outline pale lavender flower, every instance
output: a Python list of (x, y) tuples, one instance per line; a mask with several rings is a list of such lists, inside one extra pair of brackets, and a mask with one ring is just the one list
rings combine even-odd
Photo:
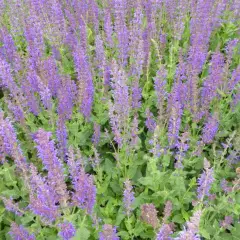
[(94, 89), (92, 76), (89, 62), (87, 58), (86, 53), (83, 47), (79, 44), (75, 47), (74, 52), (75, 53), (73, 53), (75, 65), (76, 70), (78, 78), (78, 94), (80, 106), (80, 110), (82, 114), (83, 114), (85, 118), (89, 118), (91, 114), (93, 100), (94, 94)]
[(0, 0), (0, 15), (2, 15), (5, 10), (6, 6), (6, 4), (4, 0)]
[(12, 111), (15, 120), (21, 123), (24, 123), (25, 119), (25, 116), (21, 105), (17, 104), (19, 103), (14, 100), (15, 99), (10, 99), (6, 98), (6, 100), (5, 100), (8, 105), (8, 109), (9, 109), (11, 113)]
[(139, 86), (139, 82), (136, 80), (134, 80), (132, 88), (132, 108), (135, 109), (139, 109), (141, 106), (142, 91), (140, 90), (142, 90)]
[(203, 143), (208, 144), (212, 143), (215, 136), (218, 130), (218, 126), (219, 126), (218, 120), (216, 115), (212, 115), (214, 116), (210, 116), (207, 120), (203, 129), (202, 138)]
[(210, 168), (210, 164), (205, 158), (204, 161), (204, 171), (198, 179), (198, 188), (197, 190), (198, 194), (198, 198), (201, 202), (205, 198), (203, 197), (211, 195), (210, 194), (209, 190), (210, 191), (212, 184), (214, 181), (214, 172), (213, 168)]
[(144, 63), (143, 66), (145, 67), (147, 65), (149, 57), (150, 49), (150, 37), (147, 29), (145, 29), (142, 34), (143, 44), (144, 59)]
[(234, 53), (234, 51), (236, 47), (239, 42), (239, 39), (235, 38), (235, 39), (230, 40), (227, 44), (225, 49), (227, 54), (227, 58), (231, 60), (232, 57)]
[(171, 215), (172, 211), (172, 208), (173, 206), (171, 201), (167, 201), (165, 205), (164, 212), (163, 217), (164, 215), (163, 220), (163, 222), (166, 223), (166, 222)]
[(22, 66), (21, 65), (21, 60), (14, 42), (12, 37), (8, 32), (6, 28), (2, 28), (1, 30), (0, 28), (0, 40), (4, 46), (0, 47), (0, 56), (2, 55), (3, 58), (13, 66), (13, 71), (16, 72), (20, 70)]
[(100, 136), (101, 134), (100, 129), (101, 131), (101, 126), (99, 124), (95, 123), (94, 124), (94, 133), (92, 137), (92, 141), (95, 147), (96, 146), (97, 146), (100, 140)]
[(217, 95), (217, 89), (221, 86), (223, 82), (224, 72), (224, 56), (219, 52), (217, 52), (212, 55), (211, 64), (209, 72), (209, 74), (206, 80), (204, 81), (203, 86), (201, 93), (201, 110), (200, 115), (205, 115), (208, 111), (211, 102)]
[[(36, 90), (38, 90), (38, 85), (37, 81), (36, 83), (33, 82), (37, 79), (31, 77), (33, 76), (29, 73), (28, 72), (26, 78), (22, 80), (22, 84), (21, 87), (24, 94), (26, 98), (27, 104), (28, 107), (30, 112), (37, 116), (40, 111), (39, 107), (39, 103), (35, 95)], [(35, 86), (32, 85), (34, 84)]]
[(24, 1), (14, 0), (16, 1), (6, 2), (6, 7), (5, 11), (8, 12), (8, 16), (10, 21), (11, 29), (10, 27), (11, 32), (14, 37), (22, 36), (24, 29), (25, 22), (27, 10), (27, 3), (26, 5)]
[(73, 184), (74, 192), (72, 195), (72, 200), (74, 205), (86, 210), (88, 214), (92, 214), (93, 210), (96, 200), (96, 187), (94, 184), (94, 180), (92, 176), (88, 174), (85, 173), (84, 169), (80, 166), (80, 162), (79, 161), (75, 161), (75, 156), (73, 151), (74, 150), (70, 148), (67, 162), (68, 164), (69, 170)]
[[(86, 53), (87, 49), (87, 29), (86, 22), (85, 22), (83, 17), (86, 13), (86, 11), (83, 15), (79, 15), (82, 17), (78, 18), (79, 23), (79, 27), (80, 43), (80, 48), (82, 48), (84, 53)], [(83, 10), (83, 6), (81, 9)], [(80, 52), (79, 54), (81, 54)], [(81, 3), (82, 5), (82, 2)]]
[(60, 45), (63, 40), (64, 38), (65, 40), (66, 32), (66, 26), (63, 9), (62, 10), (63, 7), (61, 1), (55, 0), (53, 0), (49, 2), (49, 6), (45, 9), (48, 11), (44, 11), (48, 14), (48, 16), (46, 20), (50, 23), (49, 24), (45, 24), (45, 31), (47, 32), (47, 36), (50, 41), (55, 44), (59, 44)]
[(88, 21), (91, 25), (92, 24), (96, 34), (99, 32), (99, 8), (97, 2), (94, 0), (89, 0), (88, 3), (89, 7), (88, 14)]
[(95, 41), (95, 46), (96, 46), (95, 50), (96, 60), (95, 59), (96, 63), (96, 66), (100, 73), (101, 75), (102, 73), (105, 59), (105, 55), (103, 41), (100, 35), (97, 35)]
[(94, 156), (92, 159), (93, 165), (94, 168), (99, 166), (99, 165), (101, 161), (99, 154), (96, 148), (93, 146)]
[(115, 61), (114, 62), (112, 66), (112, 74), (113, 76), (111, 84), (113, 91), (112, 89), (113, 95), (113, 102), (114, 103), (110, 102), (109, 116), (110, 114), (110, 122), (114, 135), (114, 139), (118, 144), (120, 148), (125, 140), (126, 142), (126, 136), (124, 135), (128, 125), (130, 111), (129, 92), (126, 75), (122, 68), (119, 68), (119, 67)]
[(163, 224), (160, 229), (158, 233), (157, 232), (156, 240), (171, 240), (174, 239), (169, 236), (173, 233), (173, 232), (169, 224)]
[(77, 96), (77, 87), (75, 83), (68, 77), (64, 77), (63, 79), (62, 77), (62, 82), (57, 91), (58, 104), (57, 111), (60, 118), (65, 121), (71, 119), (73, 106)]
[(112, 47), (113, 45), (112, 35), (113, 33), (113, 28), (111, 18), (111, 10), (108, 8), (106, 8), (104, 12), (104, 28), (105, 38), (108, 45), (108, 46)]
[(81, 208), (86, 209), (86, 210), (88, 214), (92, 214), (94, 206), (95, 206), (96, 198), (96, 187), (94, 184), (94, 180), (92, 176), (87, 174), (82, 170), (80, 170), (79, 175), (78, 177), (75, 177), (74, 184), (74, 188), (75, 192), (72, 197), (73, 203)]
[(234, 69), (231, 75), (231, 78), (228, 83), (228, 89), (229, 91), (233, 91), (236, 87), (239, 82), (240, 84), (240, 66), (239, 66), (235, 69)]
[(132, 185), (129, 179), (127, 179), (124, 183), (125, 188), (124, 191), (123, 196), (124, 194), (124, 206), (126, 214), (129, 218), (130, 215), (132, 210), (132, 204), (134, 200), (134, 194)]
[(222, 180), (220, 185), (223, 191), (227, 194), (231, 192), (232, 191), (232, 187), (228, 185), (228, 181), (227, 181), (224, 179)]
[(30, 187), (29, 204), (28, 208), (35, 214), (41, 216), (43, 221), (47, 222), (45, 223), (50, 223), (56, 220), (59, 216), (59, 206), (57, 205), (58, 201), (58, 197), (57, 196), (54, 188), (50, 185), (48, 183), (45, 178), (41, 177), (38, 173), (36, 168), (32, 163), (30, 166)]
[(65, 223), (62, 223), (58, 225), (60, 229), (60, 232), (57, 234), (64, 240), (69, 240), (75, 236), (76, 230), (72, 223), (68, 222), (63, 222)]
[(139, 124), (137, 116), (134, 116), (134, 118), (132, 122), (131, 135), (131, 146), (133, 146), (133, 147), (137, 145), (138, 139), (138, 130), (139, 132), (138, 127)]
[(12, 123), (9, 118), (5, 118), (4, 120), (4, 114), (1, 110), (0, 112), (0, 136), (2, 137), (3, 141), (3, 148), (5, 153), (14, 159), (19, 166), (21, 165), (21, 162), (25, 162), (25, 158), (24, 158), (18, 142), (15, 130), (13, 127)]
[(10, 234), (11, 237), (15, 240), (34, 240), (36, 239), (33, 233), (31, 236), (28, 231), (21, 225), (20, 226), (18, 225), (14, 222), (12, 222), (9, 234)]
[(183, 166), (182, 162), (186, 152), (188, 150), (189, 146), (188, 141), (189, 143), (189, 132), (184, 132), (179, 138), (178, 142), (176, 144), (176, 148), (177, 146), (178, 150), (176, 154), (175, 159), (177, 160), (175, 164), (175, 167), (178, 168), (183, 168)]
[(202, 68), (206, 60), (208, 53), (208, 46), (211, 33), (213, 29), (212, 25), (213, 23), (213, 19), (211, 15), (214, 4), (214, 0), (208, 1), (197, 1), (195, 5), (191, 10), (191, 15), (190, 28), (191, 36), (190, 41), (191, 45), (189, 49), (188, 60), (188, 80), (187, 84), (188, 88), (188, 95), (189, 99), (188, 100), (190, 104), (192, 113), (194, 114), (194, 118), (197, 119), (199, 112), (199, 95), (198, 82), (199, 78), (198, 75), (202, 70)]
[(152, 139), (149, 140), (149, 144), (152, 146), (149, 152), (153, 154), (154, 158), (159, 158), (162, 154), (166, 152), (166, 149), (163, 148), (160, 143), (159, 134), (160, 129), (158, 125), (157, 125), (155, 129), (154, 128), (154, 133)]
[(25, 29), (25, 35), (28, 45), (27, 47), (29, 55), (31, 59), (35, 65), (39, 62), (44, 52), (45, 47), (44, 43), (43, 34), (43, 26), (39, 18), (36, 14), (32, 13), (29, 17), (25, 19), (26, 26)]
[(61, 54), (58, 48), (54, 45), (52, 47), (52, 53), (55, 60), (60, 61), (61, 61)]
[(154, 119), (154, 117), (151, 111), (147, 108), (146, 111), (146, 120), (145, 124), (148, 129), (150, 132), (154, 132), (154, 131), (156, 127), (156, 123)]
[(126, 17), (127, 1), (125, 0), (114, 0), (113, 4), (114, 8), (115, 18), (115, 32), (117, 33), (118, 45), (119, 57), (119, 61), (123, 67), (124, 66), (125, 66), (127, 62), (129, 47), (128, 45), (129, 43), (128, 29), (126, 23)]
[(202, 214), (201, 210), (197, 210), (190, 219), (191, 220), (186, 223), (186, 228), (181, 232), (180, 233), (180, 237), (176, 238), (178, 240), (200, 240), (200, 237), (196, 234), (199, 232), (199, 228), (200, 220)]
[(61, 83), (61, 78), (58, 74), (58, 72), (56, 64), (54, 58), (51, 56), (43, 62), (43, 71), (45, 80), (47, 83), (47, 87), (48, 87), (50, 91), (52, 96), (56, 96)]
[(0, 56), (0, 87), (3, 87), (8, 89), (12, 92), (16, 92), (17, 86), (12, 75), (12, 71), (10, 66), (8, 62)]
[(233, 217), (231, 216), (225, 216), (224, 220), (222, 221), (221, 221), (220, 225), (221, 227), (226, 229), (227, 228), (233, 223)]
[(142, 31), (143, 31), (142, 27), (142, 23), (143, 17), (142, 8), (140, 4), (138, 4), (136, 9), (134, 13), (134, 17), (130, 23), (130, 27), (129, 36), (130, 34), (129, 41), (129, 51), (131, 62), (131, 67), (130, 74), (134, 76), (138, 79), (142, 73), (145, 55), (144, 50), (144, 44), (142, 36)]
[(42, 102), (45, 108), (51, 110), (52, 108), (52, 95), (48, 87), (40, 80), (38, 83), (39, 88), (39, 92), (41, 99)]
[(181, 85), (177, 83), (173, 86), (172, 92), (168, 100), (168, 110), (170, 110), (170, 115), (168, 129), (168, 139), (170, 146), (170, 147), (174, 147), (179, 137), (179, 133), (181, 125), (183, 111), (183, 107), (181, 103), (180, 95), (180, 91)]
[(167, 34), (161, 32), (159, 35), (159, 39), (160, 43), (164, 46), (167, 42)]
[(22, 216), (23, 215), (22, 210), (20, 210), (18, 203), (14, 202), (12, 198), (8, 199), (4, 197), (0, 197), (0, 199), (4, 202), (5, 208), (9, 211), (14, 213), (19, 216)]
[(39, 157), (42, 161), (46, 170), (48, 171), (48, 181), (49, 185), (53, 188), (56, 193), (61, 204), (65, 205), (68, 199), (67, 187), (65, 181), (63, 165), (57, 156), (57, 152), (54, 146), (54, 141), (50, 139), (52, 134), (42, 129), (40, 129), (33, 135), (34, 141), (37, 145), (36, 147), (38, 151), (38, 155)]
[(104, 224), (103, 229), (102, 233), (101, 231), (99, 235), (99, 240), (119, 240), (119, 236), (118, 238), (116, 231), (117, 233), (116, 227), (112, 227), (114, 226), (108, 224)]
[(157, 215), (157, 211), (155, 205), (151, 203), (152, 204), (143, 204), (141, 207), (141, 219), (145, 222), (150, 225), (154, 228), (156, 229), (158, 227), (159, 221)]

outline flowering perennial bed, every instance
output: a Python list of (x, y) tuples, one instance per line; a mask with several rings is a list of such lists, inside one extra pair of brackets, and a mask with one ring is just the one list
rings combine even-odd
[(0, 214), (0, 239), (31, 240), (54, 240), (59, 239), (72, 240), (116, 240), (120, 239), (191, 240), (201, 239), (232, 240), (240, 239), (240, 35), (240, 0), (38, 0), (0, 0)]

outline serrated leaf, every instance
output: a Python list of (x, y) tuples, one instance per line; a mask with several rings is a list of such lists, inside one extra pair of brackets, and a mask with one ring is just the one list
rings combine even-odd
[(79, 239), (84, 240), (88, 240), (90, 236), (90, 231), (85, 227), (83, 226), (79, 228), (78, 229), (75, 236), (71, 239), (74, 240), (81, 240)]

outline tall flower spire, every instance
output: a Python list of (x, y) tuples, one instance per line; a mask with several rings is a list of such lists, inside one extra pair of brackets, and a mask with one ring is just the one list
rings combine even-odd
[(48, 172), (48, 182), (50, 186), (54, 189), (59, 200), (61, 204), (65, 205), (68, 199), (67, 187), (65, 182), (64, 171), (63, 166), (60, 160), (57, 156), (57, 152), (54, 146), (54, 141), (50, 139), (51, 137), (51, 133), (46, 131), (42, 129), (39, 129), (34, 135), (34, 141), (37, 145), (36, 147), (38, 151), (38, 155), (39, 157), (43, 162), (45, 168)]

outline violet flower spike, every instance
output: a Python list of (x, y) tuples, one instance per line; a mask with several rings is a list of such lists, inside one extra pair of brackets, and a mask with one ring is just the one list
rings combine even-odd
[(202, 213), (201, 210), (197, 210), (190, 219), (191, 220), (186, 223), (186, 228), (184, 228), (184, 230), (180, 232), (180, 236), (175, 239), (177, 240), (200, 240), (200, 237), (198, 236), (200, 221)]
[(117, 233), (116, 227), (112, 227), (114, 226), (108, 224), (104, 224), (102, 232), (100, 232), (99, 236), (99, 240), (119, 240), (120, 238), (118, 237), (116, 231)]
[(210, 194), (210, 192), (211, 186), (214, 181), (214, 172), (213, 168), (210, 168), (210, 164), (205, 158), (204, 161), (204, 171), (198, 179), (198, 190), (197, 188), (198, 195), (198, 199), (202, 202), (205, 196), (209, 196)]
[(72, 223), (68, 222), (63, 222), (65, 223), (62, 223), (58, 225), (60, 229), (59, 233), (58, 234), (61, 238), (61, 239), (65, 240), (69, 240), (75, 236), (76, 230)]
[(14, 240), (34, 240), (36, 239), (34, 235), (30, 235), (28, 231), (21, 225), (20, 226), (18, 225), (14, 222), (12, 222), (9, 234)]
[(86, 174), (84, 170), (81, 166), (79, 161), (75, 161), (75, 155), (72, 147), (70, 147), (69, 150), (67, 163), (68, 163), (69, 170), (71, 179), (72, 179), (73, 187), (75, 191), (72, 196), (72, 200), (74, 205), (86, 210), (87, 214), (92, 214), (96, 201), (96, 187), (94, 184), (94, 180), (92, 176), (88, 174)]
[(65, 181), (64, 171), (63, 166), (60, 160), (57, 156), (57, 152), (54, 145), (54, 141), (50, 139), (52, 134), (42, 129), (40, 129), (33, 135), (34, 141), (37, 145), (36, 147), (38, 151), (38, 155), (41, 160), (42, 160), (45, 167), (48, 172), (48, 182), (51, 187), (55, 190), (61, 204), (65, 205), (68, 199), (67, 187)]
[(173, 233), (173, 232), (169, 224), (163, 224), (160, 229), (158, 233), (157, 232), (156, 240), (171, 240), (174, 239), (169, 236)]
[(207, 120), (203, 129), (202, 139), (203, 143), (208, 144), (212, 143), (215, 136), (218, 130), (219, 125), (218, 120), (216, 115), (212, 115), (214, 116), (210, 116)]
[(132, 204), (134, 200), (134, 194), (132, 185), (129, 179), (127, 179), (124, 183), (125, 187), (123, 195), (124, 195), (124, 205), (126, 213), (127, 216), (129, 217), (131, 213), (132, 209)]
[(15, 203), (12, 198), (8, 199), (4, 197), (0, 197), (0, 199), (4, 202), (5, 208), (9, 211), (14, 213), (19, 216), (22, 216), (23, 215), (23, 211), (19, 208), (18, 203)]

